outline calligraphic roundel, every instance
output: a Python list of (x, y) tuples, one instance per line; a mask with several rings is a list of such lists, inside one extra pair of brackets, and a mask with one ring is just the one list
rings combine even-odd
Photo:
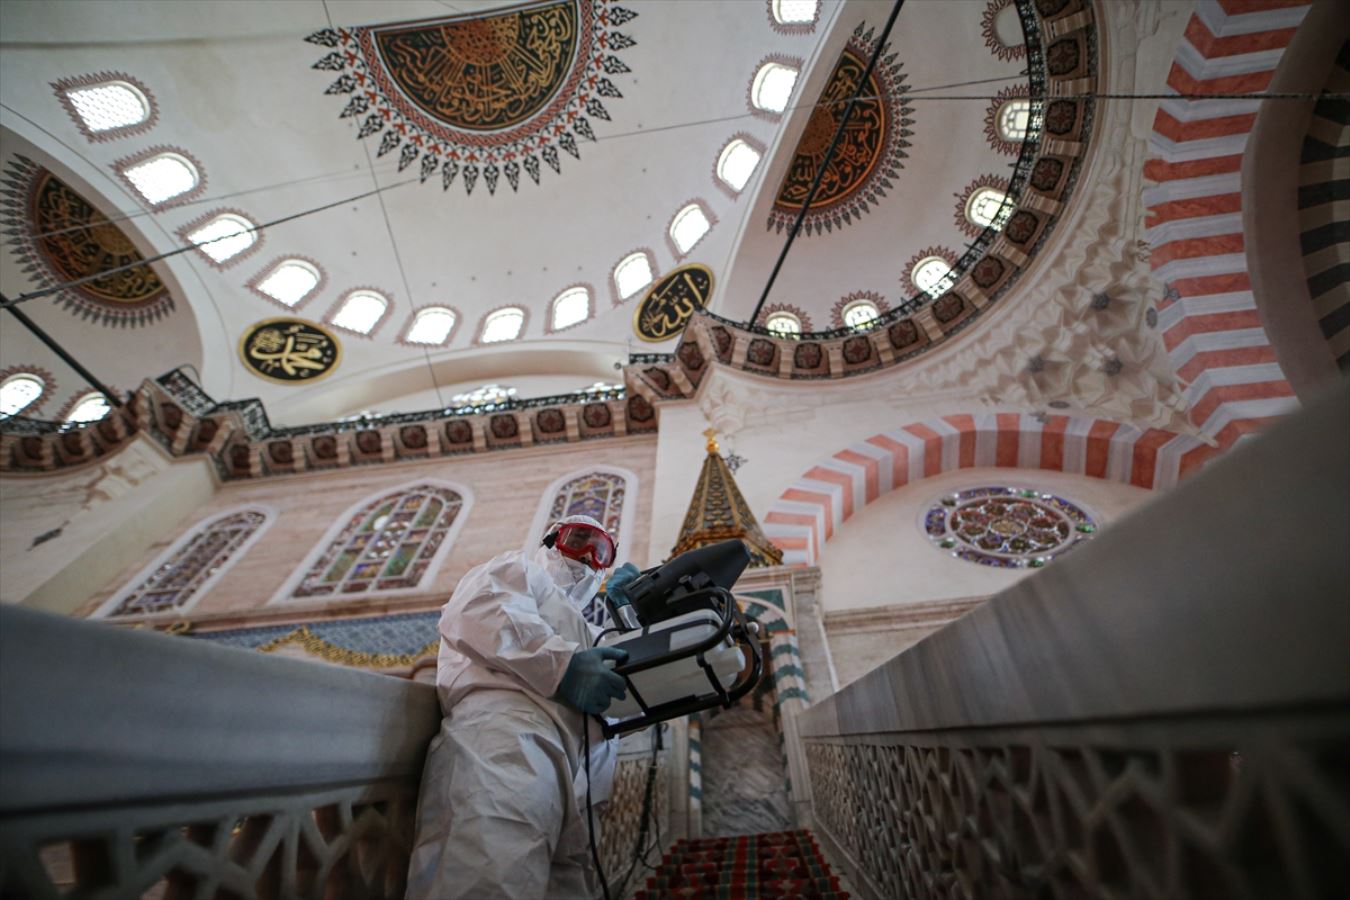
[(257, 322), (244, 332), (239, 344), (240, 359), (250, 372), (270, 381), (292, 384), (316, 381), (331, 373), (341, 361), (341, 346), (336, 336), (317, 324), (298, 319), (274, 318)]
[(486, 18), (372, 29), (372, 35), (388, 72), (406, 96), (425, 113), (453, 127), (474, 131), (494, 131), (519, 125), (541, 110), (563, 85), (575, 59), (578, 42), (578, 7), (570, 1)]
[(695, 312), (706, 307), (712, 291), (714, 280), (711, 270), (702, 264), (688, 264), (672, 271), (650, 288), (635, 310), (634, 319), (634, 330), (643, 341), (662, 342), (679, 336)]
[(611, 104), (624, 96), (615, 79), (632, 71), (619, 55), (638, 41), (620, 29), (639, 15), (611, 0), (537, 0), (503, 12), (465, 14), (360, 27), (327, 28), (306, 37), (306, 41), (330, 49), (312, 68), (338, 73), (324, 93), (349, 96), (339, 117), (359, 121), (356, 138), (378, 140), (377, 157), (396, 154), (399, 172), (415, 164), (421, 180), (438, 182), (446, 190), (457, 178), (469, 194), (480, 183), (493, 195), (503, 179), (516, 192), (524, 176), (537, 184), (545, 167), (561, 174), (564, 154), (580, 160), (583, 143), (597, 141), (597, 128), (611, 120)]
[(819, 233), (843, 226), (864, 214), (883, 196), (902, 166), (909, 143), (912, 108), (906, 105), (904, 75), (892, 55), (879, 59), (870, 76), (845, 126), (838, 146), (826, 165), (824, 158), (865, 70), (875, 44), (870, 30), (864, 33), (860, 24), (842, 53), (809, 118), (772, 208), (768, 225), (780, 231), (796, 219), (819, 173), (820, 185), (802, 225), (806, 233)]
[(174, 302), (162, 280), (136, 248), (130, 237), (87, 199), (59, 177), (28, 158), (15, 153), (5, 171), (3, 209), (10, 223), (8, 246), (25, 272), (43, 289), (81, 281), (56, 293), (57, 301), (83, 318), (102, 324), (134, 327), (148, 324), (174, 310)]

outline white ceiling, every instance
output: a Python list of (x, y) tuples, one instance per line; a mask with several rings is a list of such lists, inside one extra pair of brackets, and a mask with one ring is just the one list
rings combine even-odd
[[(760, 59), (775, 53), (808, 61), (793, 104), (814, 101), (857, 22), (881, 27), (890, 2), (826, 2), (815, 32), (783, 35), (771, 28), (765, 0), (620, 1), (640, 14), (620, 29), (638, 42), (618, 55), (633, 71), (612, 77), (624, 98), (604, 101), (613, 121), (593, 121), (599, 142), (582, 146), (580, 161), (563, 154), (561, 176), (545, 168), (538, 186), (523, 177), (518, 193), (502, 182), (490, 197), (481, 180), (470, 197), (457, 181), (444, 193), (437, 180), (391, 187), (382, 194), (269, 229), (259, 252), (219, 272), (192, 252), (163, 267), (182, 308), (168, 319), (138, 330), (111, 330), (35, 302), (28, 311), (108, 382), (124, 389), (186, 361), (200, 369), (206, 390), (220, 400), (261, 396), (275, 422), (286, 424), (325, 419), (364, 409), (426, 409), (431, 399), (480, 381), (521, 382), (523, 395), (565, 391), (614, 375), (629, 350), (672, 349), (638, 342), (631, 331), (634, 300), (615, 307), (608, 281), (612, 265), (634, 248), (651, 248), (661, 272), (679, 263), (664, 234), (674, 212), (691, 198), (705, 201), (718, 222), (686, 259), (711, 266), (718, 280), (713, 310), (737, 319), (748, 316), (785, 236), (765, 229), (768, 211), (807, 115), (805, 110), (776, 121), (747, 113), (747, 86)], [(25, 154), (52, 168), (110, 213), (127, 215), (126, 229), (147, 253), (175, 248), (177, 228), (211, 210), (230, 206), (261, 223), (415, 177), (417, 164), (398, 174), (395, 154), (374, 160), (378, 137), (356, 140), (357, 119), (339, 119), (346, 97), (323, 95), (336, 73), (309, 68), (327, 51), (302, 39), (323, 27), (422, 19), (501, 7), (468, 0), (291, 0), (287, 2), (5, 2), (0, 5), (0, 155)], [(939, 243), (960, 252), (966, 240), (953, 223), (954, 192), (983, 173), (1006, 173), (1011, 158), (996, 155), (983, 138), (984, 102), (923, 102), (917, 89), (976, 79), (1015, 79), (1021, 64), (996, 60), (980, 38), (981, 3), (908, 0), (892, 38), (916, 99), (909, 159), (889, 195), (857, 224), (831, 234), (799, 237), (770, 301), (800, 305), (824, 328), (835, 300), (853, 290), (872, 290), (894, 303), (903, 297), (899, 269), (920, 248)], [(252, 322), (284, 313), (243, 286), (270, 261), (290, 253), (311, 257), (325, 267), (329, 281), (299, 314), (318, 321), (351, 288), (373, 285), (394, 298), (395, 314), (370, 338), (343, 335), (344, 362), (328, 380), (300, 387), (271, 384), (249, 374), (237, 361), (238, 337)], [(145, 134), (94, 144), (81, 135), (48, 86), (56, 79), (103, 71), (124, 72), (147, 84), (159, 105), (159, 122)], [(111, 172), (114, 161), (153, 145), (181, 147), (200, 160), (209, 181), (203, 199), (151, 215)], [(717, 188), (712, 168), (721, 147), (741, 131), (768, 147), (769, 155), (739, 198)], [(449, 348), (427, 352), (394, 342), (415, 306), (448, 303), (463, 316)], [(596, 317), (557, 336), (543, 333), (549, 300), (577, 281), (595, 287)], [(531, 312), (522, 340), (486, 348), (470, 345), (482, 315), (508, 302)], [(0, 339), (0, 369), (41, 353), (7, 321)], [(32, 287), (6, 253), (0, 274), (7, 297)], [(990, 83), (969, 90), (992, 94), (1005, 83)]]

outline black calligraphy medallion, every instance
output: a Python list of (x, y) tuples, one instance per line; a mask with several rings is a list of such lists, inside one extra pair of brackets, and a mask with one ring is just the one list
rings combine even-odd
[(906, 79), (892, 53), (879, 60), (850, 115), (838, 146), (821, 174), (826, 152), (864, 72), (875, 43), (870, 30), (864, 33), (860, 24), (842, 53), (797, 144), (793, 158), (770, 213), (769, 226), (780, 231), (795, 220), (819, 173), (821, 182), (802, 226), (806, 233), (821, 233), (851, 223), (880, 199), (898, 176), (909, 143), (912, 108), (905, 103)]
[(257, 322), (244, 333), (239, 344), (240, 357), (246, 367), (255, 374), (269, 380), (290, 384), (315, 381), (324, 377), (336, 368), (341, 358), (341, 346), (334, 334), (313, 323), (291, 318), (275, 318)]
[(696, 311), (705, 308), (712, 292), (714, 280), (711, 270), (702, 264), (688, 264), (672, 271), (650, 288), (636, 309), (634, 316), (634, 330), (641, 339), (650, 342), (662, 342), (678, 336)]

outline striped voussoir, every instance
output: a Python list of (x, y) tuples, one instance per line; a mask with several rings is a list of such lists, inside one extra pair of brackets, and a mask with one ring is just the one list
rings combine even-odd
[(1160, 429), (1146, 429), (1101, 419), (1014, 413), (952, 415), (911, 424), (867, 438), (820, 460), (781, 493), (765, 517), (764, 531), (784, 553), (785, 565), (816, 565), (823, 545), (847, 519), (885, 493), (921, 479), (953, 470), (980, 467), (1059, 471), (1126, 483), (1145, 488), (1168, 488), (1184, 475), (1199, 468), (1218, 451), (1199, 439)]
[[(1294, 395), (1260, 321), (1249, 281), (1242, 226), (1241, 163), (1262, 100), (1186, 98), (1161, 100), (1155, 119), (1144, 175), (1154, 183), (1143, 192), (1148, 211), (1146, 237), (1152, 248), (1150, 264), (1165, 293), (1158, 312), (1164, 343), (1183, 383), (1192, 423), (1225, 448), (1294, 407)], [(1167, 79), (1168, 88), (1179, 95), (1252, 93), (1266, 90), (1288, 43), (1308, 9), (1308, 3), (1285, 0), (1201, 0), (1189, 21)]]
[[(1301, 151), (1298, 196), (1301, 247), (1308, 287), (1320, 328), (1342, 373), (1350, 374), (1350, 213), (1346, 212), (1350, 204), (1350, 100), (1323, 98), (1317, 102)], [(1350, 40), (1340, 50), (1323, 93), (1350, 94)]]
[(802, 900), (847, 900), (849, 895), (842, 887), (809, 831), (793, 831), (678, 841), (663, 858), (662, 863), (646, 883), (645, 889), (637, 891), (634, 900), (750, 900), (754, 898), (798, 898)]

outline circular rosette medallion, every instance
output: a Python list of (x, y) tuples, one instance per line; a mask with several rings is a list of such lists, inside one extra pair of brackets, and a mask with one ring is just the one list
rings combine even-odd
[(316, 324), (297, 319), (275, 318), (257, 322), (243, 334), (239, 346), (241, 361), (254, 374), (271, 381), (292, 384), (316, 381), (324, 377), (336, 368), (341, 358), (341, 347), (337, 337)]
[(714, 283), (712, 271), (702, 264), (688, 264), (672, 271), (651, 287), (637, 307), (634, 316), (634, 330), (643, 341), (662, 342), (677, 337), (697, 310), (706, 308)]
[(1082, 507), (1063, 498), (1033, 490), (1007, 487), (976, 487), (944, 496), (927, 510), (921, 527), (936, 545), (957, 557), (984, 565), (1008, 568), (1036, 568), (1093, 536), (1098, 525)]

